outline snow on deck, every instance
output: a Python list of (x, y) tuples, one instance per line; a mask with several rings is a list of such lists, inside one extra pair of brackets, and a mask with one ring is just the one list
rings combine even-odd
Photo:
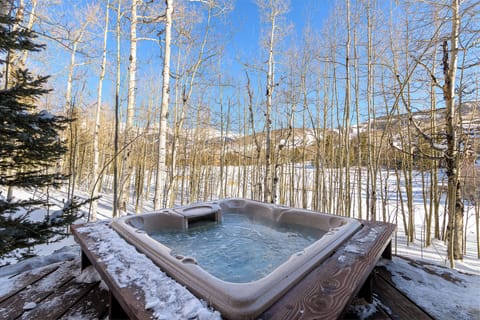
[(403, 292), (413, 301), (420, 306), (436, 319), (455, 319), (459, 320), (480, 319), (480, 276), (476, 275), (467, 274), (440, 266), (426, 263), (418, 263), (404, 259), (394, 257), (392, 262), (385, 264), (385, 266), (393, 275), (392, 279), (398, 289)]
[(146, 307), (152, 310), (156, 319), (197, 319), (201, 320), (214, 319), (221, 319), (220, 313), (209, 308), (205, 302), (198, 299), (184, 287), (169, 277), (163, 272), (149, 259), (145, 255), (138, 253), (134, 247), (129, 244), (105, 223), (95, 223), (77, 229), (78, 232), (89, 234), (89, 237), (103, 240), (95, 242), (95, 248), (88, 248), (96, 251), (102, 256), (102, 260), (107, 266), (109, 272), (114, 278), (119, 287), (135, 286), (141, 289), (145, 299)]

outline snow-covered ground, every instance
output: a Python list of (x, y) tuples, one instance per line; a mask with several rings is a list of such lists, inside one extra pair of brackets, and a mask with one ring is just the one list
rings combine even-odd
[[(398, 224), (398, 229), (394, 239), (394, 253), (418, 261), (423, 261), (428, 267), (422, 269), (414, 266), (404, 259), (394, 258), (393, 262), (386, 264), (387, 269), (393, 274), (393, 282), (414, 301), (425, 309), (430, 314), (439, 319), (480, 319), (480, 261), (476, 255), (475, 228), (474, 219), (470, 219), (467, 229), (467, 251), (463, 261), (456, 261), (456, 270), (448, 269), (449, 263), (446, 259), (446, 246), (442, 241), (434, 240), (430, 247), (424, 248), (424, 227), (421, 210), (422, 206), (417, 206), (416, 233), (417, 241), (407, 245), (401, 223)], [(35, 247), (34, 251), (39, 257), (13, 265), (0, 268), (0, 294), (9, 283), (9, 277), (12, 273), (45, 265), (78, 253), (78, 248), (71, 237), (58, 242)], [(188, 293), (179, 295), (184, 297), (188, 305), (208, 318), (218, 316), (197, 299), (192, 300)], [(111, 200), (110, 196), (104, 196), (100, 201), (98, 219), (105, 220), (111, 218)], [(173, 310), (164, 304), (155, 312), (161, 318), (179, 310)], [(51, 192), (51, 196), (61, 206), (65, 194), (59, 191)], [(28, 198), (32, 193), (17, 191), (16, 198)], [(0, 266), (15, 263), (15, 259), (0, 259)], [(158, 305), (153, 298), (155, 293), (151, 293), (150, 304), (154, 307)], [(180, 292), (181, 285), (171, 284), (174, 291)], [(375, 309), (375, 301), (368, 310), (371, 311)], [(88, 195), (77, 193), (81, 198)], [(158, 281), (164, 281), (161, 275)], [(174, 303), (175, 308), (178, 308), (178, 303)], [(84, 208), (85, 214), (89, 208)], [(57, 251), (63, 247), (67, 249)], [(440, 277), (439, 274), (448, 276)]]
[(406, 293), (410, 299), (414, 301), (431, 315), (438, 319), (480, 319), (480, 276), (466, 274), (456, 270), (449, 269), (435, 264), (421, 263), (422, 268), (415, 264), (403, 259), (394, 257), (392, 262), (385, 264), (386, 268), (392, 273), (395, 284), (398, 289)]

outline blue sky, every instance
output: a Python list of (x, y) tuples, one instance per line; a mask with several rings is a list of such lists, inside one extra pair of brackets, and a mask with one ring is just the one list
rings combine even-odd
[[(231, 27), (234, 33), (231, 43), (232, 55), (241, 56), (256, 54), (262, 49), (260, 45), (260, 33), (262, 28), (262, 24), (259, 10), (254, 0), (236, 0), (234, 10), (228, 15), (232, 25)], [(334, 4), (334, 0), (294, 0), (290, 2), (290, 10), (285, 16), (286, 22), (293, 25), (293, 29), (290, 35), (294, 39), (300, 37), (305, 26), (308, 23), (317, 28), (320, 29), (331, 8)]]
[[(262, 47), (260, 38), (262, 31), (269, 27), (261, 21), (259, 9), (254, 0), (234, 0), (234, 10), (227, 15), (225, 24), (216, 24), (222, 28), (215, 33), (224, 33), (228, 39), (226, 45), (227, 51), (222, 59), (224, 73), (235, 78), (239, 87), (243, 88), (246, 83), (244, 72), (245, 68), (241, 63), (255, 64), (260, 63), (262, 68), (265, 68), (266, 49)], [(300, 43), (304, 27), (308, 22), (315, 29), (320, 30), (326, 18), (329, 14), (334, 4), (335, 0), (291, 0), (290, 5), (290, 10), (285, 16), (285, 22), (294, 26), (289, 35), (283, 41), (281, 45), (283, 48)], [(137, 106), (145, 105), (150, 97), (146, 95), (145, 86), (153, 81), (160, 83), (162, 69), (160, 57), (162, 49), (156, 43), (141, 40), (138, 44), (138, 86)], [(83, 102), (90, 106), (95, 99), (98, 78), (99, 56), (90, 64), (78, 67), (75, 72), (79, 80), (89, 79), (85, 88), (78, 80), (74, 85), (74, 96), (79, 95), (79, 91), (88, 96)], [(114, 22), (116, 15), (113, 9), (110, 13), (111, 24), (110, 28), (108, 50), (109, 65), (104, 86), (104, 101), (110, 105), (113, 95), (114, 84), (115, 42)], [(53, 75), (57, 79), (56, 92), (60, 99), (63, 94), (66, 74), (65, 66), (68, 65), (69, 53), (60, 48), (54, 43), (50, 43), (46, 49), (52, 53), (60, 51), (56, 57), (57, 67), (47, 73)], [(127, 66), (128, 59), (128, 32), (122, 41), (122, 90), (122, 107), (125, 103)], [(264, 87), (263, 83), (259, 88), (258, 84), (265, 81), (265, 77), (257, 78), (253, 71), (249, 71), (252, 81), (253, 90)], [(72, 7), (72, 2), (65, 1), (64, 8)], [(104, 22), (100, 21), (99, 25), (95, 26), (100, 32)], [(262, 88), (260, 93), (256, 91), (257, 97), (261, 97), (264, 93)], [(213, 99), (217, 101), (217, 94), (212, 94)], [(80, 75), (85, 68), (87, 68), (86, 74)], [(277, 57), (277, 62), (281, 58), (280, 52)], [(80, 0), (89, 2), (94, 0)], [(215, 103), (210, 102), (214, 108)], [(78, 60), (83, 60), (79, 55)], [(125, 0), (124, 4), (130, 2)]]
[[(268, 32), (268, 26), (261, 18), (261, 14), (255, 0), (235, 0), (233, 11), (229, 13), (225, 27), (225, 32), (232, 34), (228, 42), (226, 52), (223, 63), (224, 72), (229, 76), (233, 77), (237, 85), (243, 88), (246, 84), (245, 73), (246, 68), (243, 64), (254, 65), (259, 64), (258, 67), (265, 69), (267, 52), (262, 45), (261, 40), (262, 32)], [(321, 30), (325, 20), (329, 15), (335, 3), (335, 0), (294, 0), (290, 2), (290, 10), (285, 14), (283, 22), (292, 26), (287, 37), (283, 38), (279, 46), (280, 50), (276, 52), (276, 62), (279, 63), (282, 59), (282, 51), (290, 46), (297, 46), (302, 42), (303, 30), (307, 24), (317, 30)], [(250, 68), (248, 71), (255, 97), (260, 99), (264, 94), (263, 89), (259, 92), (259, 88), (264, 88), (265, 74), (260, 75)]]

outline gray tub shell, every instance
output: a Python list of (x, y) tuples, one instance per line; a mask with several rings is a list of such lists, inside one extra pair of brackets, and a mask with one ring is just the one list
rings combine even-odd
[[(129, 242), (155, 262), (159, 267), (178, 282), (184, 285), (198, 297), (206, 301), (229, 319), (251, 319), (257, 317), (283, 295), (309, 272), (329, 257), (336, 248), (355, 233), (361, 226), (360, 222), (353, 219), (316, 212), (308, 210), (292, 208), (249, 200), (235, 198), (201, 203), (193, 205), (115, 219), (112, 223), (112, 227)], [(290, 223), (318, 228), (327, 232), (324, 236), (300, 252), (295, 253), (286, 261), (265, 277), (255, 281), (246, 283), (234, 283), (224, 281), (213, 276), (196, 264), (195, 259), (191, 257), (175, 256), (171, 255), (171, 249), (150, 237), (147, 233), (164, 229), (172, 229), (186, 230), (189, 222), (205, 218), (221, 221), (221, 211), (240, 213), (248, 215), (253, 219), (257, 218), (268, 219), (280, 223)]]

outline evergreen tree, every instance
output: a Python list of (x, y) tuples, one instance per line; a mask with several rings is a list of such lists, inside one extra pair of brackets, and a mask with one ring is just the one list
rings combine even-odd
[[(38, 98), (50, 91), (44, 87), (48, 77), (35, 76), (26, 69), (14, 65), (12, 57), (18, 51), (40, 51), (44, 46), (34, 43), (35, 37), (32, 32), (20, 27), (18, 22), (8, 16), (0, 14), (0, 62), (2, 71), (0, 78), (3, 89), (0, 89), (0, 186), (7, 188), (17, 187), (29, 189), (60, 186), (66, 177), (53, 168), (66, 152), (66, 148), (59, 134), (71, 120), (62, 116), (54, 115), (45, 110), (39, 110), (37, 103)], [(41, 221), (31, 219), (31, 213), (36, 210), (48, 210), (48, 199), (14, 200), (0, 192), (0, 257), (8, 256), (13, 249), (28, 249), (37, 244), (60, 239), (66, 235), (65, 227), (77, 219), (79, 204), (69, 203), (61, 210), (47, 216)], [(20, 251), (24, 256), (29, 254), (27, 253)]]

